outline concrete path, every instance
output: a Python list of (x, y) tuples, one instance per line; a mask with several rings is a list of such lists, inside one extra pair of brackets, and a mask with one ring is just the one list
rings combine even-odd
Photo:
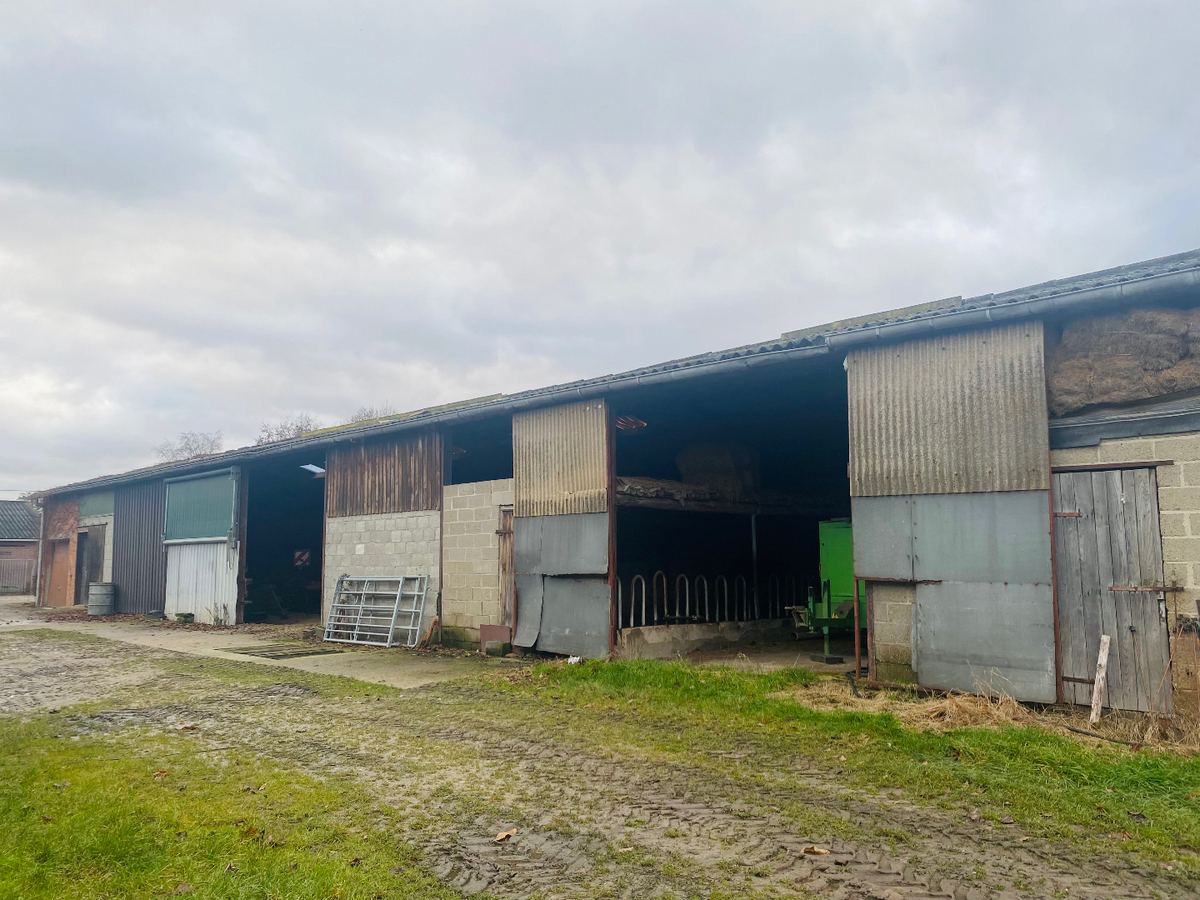
[[(237, 626), (229, 628), (195, 628), (123, 617), (115, 622), (81, 616), (63, 619), (70, 610), (51, 610), (34, 606), (32, 597), (0, 597), (0, 631), (47, 629), (70, 631), (146, 647), (193, 655), (353, 678), (366, 682), (408, 688), (496, 671), (508, 671), (525, 663), (517, 660), (495, 659), (476, 654), (354, 647), (296, 640), (292, 635), (296, 629), (273, 631), (271, 626)], [(317, 653), (344, 646), (342, 652), (282, 659), (272, 659), (228, 651), (240, 649), (251, 650), (279, 644), (294, 644), (297, 649), (310, 648)]]

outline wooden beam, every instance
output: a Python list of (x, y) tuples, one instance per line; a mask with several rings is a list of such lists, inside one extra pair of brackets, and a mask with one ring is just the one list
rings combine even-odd
[(653, 508), (695, 512), (772, 515), (833, 516), (836, 512), (828, 507), (795, 506), (785, 505), (765, 505), (753, 503), (740, 503), (683, 499), (639, 497), (618, 493), (615, 498), (616, 506), (624, 507)]
[(1174, 460), (1155, 460), (1149, 461), (1110, 463), (1077, 464), (1069, 465), (1052, 466), (1051, 473), (1084, 472), (1163, 467), (1174, 465)]

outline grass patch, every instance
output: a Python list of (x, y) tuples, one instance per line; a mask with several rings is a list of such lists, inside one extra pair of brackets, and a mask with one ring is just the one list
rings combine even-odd
[[(742, 747), (770, 756), (800, 754), (841, 772), (842, 782), (870, 790), (901, 789), (910, 797), (960, 810), (979, 809), (982, 817), (1019, 833), (1085, 842), (1102, 852), (1135, 852), (1154, 859), (1178, 861), (1192, 875), (1200, 873), (1200, 759), (1188, 755), (1094, 746), (1033, 727), (966, 728), (939, 733), (908, 728), (889, 713), (812, 710), (786, 693), (823, 677), (799, 668), (761, 674), (675, 662), (641, 661), (542, 665), (507, 688), (551, 704), (606, 713), (633, 711), (625, 737), (634, 742), (652, 740), (648, 726), (666, 727), (676, 751), (683, 754), (713, 745), (714, 734), (724, 746)], [(1015, 821), (1011, 827), (1000, 824), (1007, 815)]]
[(275, 767), (253, 756), (206, 754), (189, 737), (151, 735), (131, 727), (107, 734), (67, 735), (67, 723), (44, 715), (27, 721), (0, 720), (0, 833), (6, 836), (0, 861), (0, 898), (145, 898), (170, 895), (200, 898), (403, 898), (459, 898), (418, 867), (418, 852), (403, 842), (403, 822), (397, 811), (377, 804), (351, 783), (322, 781)]
[(47, 642), (51, 641), (64, 643), (91, 644), (107, 643), (107, 639), (102, 637), (90, 634), (63, 629), (45, 628), (23, 628), (19, 630), (8, 632), (0, 636), (5, 640), (17, 642), (22, 642), (30, 640), (41, 642)]
[(178, 656), (154, 661), (166, 674), (180, 678), (200, 677), (213, 684), (234, 686), (240, 689), (263, 688), (282, 683), (300, 684), (313, 689), (321, 696), (331, 698), (395, 697), (400, 690), (389, 686), (366, 682), (346, 676), (321, 674), (245, 661), (236, 661), (211, 658)]

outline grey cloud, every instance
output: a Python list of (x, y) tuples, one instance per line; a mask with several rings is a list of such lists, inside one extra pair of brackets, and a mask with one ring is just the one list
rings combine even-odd
[(223, 2), (165, 5), (78, 2), (12, 2), (0, 11), (0, 413), (0, 487), (40, 487), (153, 461), (152, 446), (182, 430), (224, 430), (232, 444), (251, 441), (261, 420), (302, 409), (330, 421), (383, 399), (405, 408), (586, 376), (769, 337), (803, 325), (953, 294), (996, 290), (1200, 246), (1196, 34), (1200, 13), (1193, 4), (1004, 3), (343, 3)]

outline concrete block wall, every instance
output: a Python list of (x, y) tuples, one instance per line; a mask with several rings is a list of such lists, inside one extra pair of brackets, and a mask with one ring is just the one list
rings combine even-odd
[(514, 479), (488, 481), (445, 486), (443, 490), (444, 521), (443, 558), (443, 627), (456, 630), (459, 640), (475, 641), (479, 640), (479, 625), (500, 624), (499, 537), (496, 533), (499, 526), (500, 507), (513, 505), (514, 499)]
[(915, 682), (916, 678), (912, 666), (912, 627), (916, 593), (916, 584), (900, 583), (868, 582), (867, 588), (873, 609), (873, 633), (877, 675), (880, 680), (902, 682)]
[(427, 621), (435, 608), (440, 579), (441, 512), (437, 510), (327, 518), (325, 527), (324, 578), (322, 617), (326, 619), (334, 594), (339, 575), (369, 576), (429, 575), (429, 583), (425, 609)]
[(1193, 632), (1175, 636), (1177, 616), (1196, 617), (1200, 608), (1200, 431), (1175, 435), (1102, 441), (1098, 446), (1051, 451), (1051, 465), (1082, 465), (1172, 460), (1174, 465), (1157, 467), (1158, 493), (1163, 550), (1165, 582), (1183, 587), (1184, 591), (1167, 593), (1168, 619), (1173, 634), (1172, 667), (1177, 710), (1195, 713), (1200, 709), (1200, 638)]

